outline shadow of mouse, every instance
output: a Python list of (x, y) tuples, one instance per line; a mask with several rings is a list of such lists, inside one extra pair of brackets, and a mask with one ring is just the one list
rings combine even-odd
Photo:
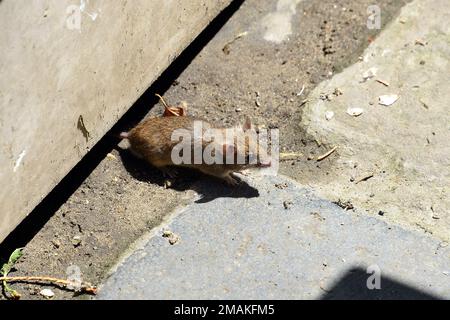
[(231, 186), (219, 179), (202, 173), (201, 172), (190, 168), (176, 167), (177, 174), (177, 178), (171, 178), (165, 177), (164, 173), (155, 167), (151, 166), (148, 162), (135, 156), (127, 149), (117, 146), (115, 148), (118, 152), (124, 166), (128, 173), (134, 178), (140, 181), (155, 184), (178, 191), (192, 190), (199, 194), (200, 198), (194, 203), (206, 203), (218, 198), (228, 197), (229, 198), (252, 198), (259, 197), (259, 193), (257, 189), (251, 186), (245, 181), (239, 178), (239, 184), (235, 186)]

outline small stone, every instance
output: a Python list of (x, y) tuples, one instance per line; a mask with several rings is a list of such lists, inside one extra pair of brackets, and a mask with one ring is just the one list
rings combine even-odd
[(163, 233), (163, 235), (161, 236), (165, 237), (169, 237), (174, 234), (173, 233), (173, 232), (169, 230), (164, 230)]
[(395, 94), (392, 94), (388, 95), (383, 95), (379, 96), (379, 103), (380, 105), (389, 106), (396, 102), (399, 98), (399, 96)]
[(349, 200), (345, 202), (340, 199), (336, 200), (338, 201), (333, 201), (333, 203), (337, 205), (343, 209), (346, 210), (353, 210), (354, 208), (354, 207), (350, 200)]
[(343, 93), (339, 88), (335, 88), (333, 92), (333, 93), (335, 96), (339, 96), (343, 94)]
[(55, 248), (59, 248), (61, 244), (60, 243), (58, 240), (52, 240), (51, 242)]
[(287, 200), (283, 202), (284, 209), (286, 209), (286, 210), (290, 209), (293, 203), (290, 201)]
[(348, 108), (347, 110), (347, 114), (348, 114), (355, 117), (359, 116), (365, 111), (361, 108)]
[(172, 245), (176, 244), (179, 240), (179, 236), (174, 234), (171, 236), (170, 236), (168, 240), (169, 240), (169, 244)]
[(54, 297), (54, 292), (52, 290), (48, 289), (44, 289), (40, 291), (39, 294), (46, 298), (46, 299), (50, 299)]
[(74, 247), (78, 247), (81, 243), (82, 241), (81, 236), (77, 235), (73, 237), (71, 241), (74, 246)]
[(288, 184), (286, 183), (279, 183), (275, 184), (275, 187), (279, 189), (284, 189), (288, 187)]
[(113, 160), (117, 160), (116, 156), (114, 154), (110, 153), (109, 153), (105, 156), (108, 156), (106, 157)]
[(383, 216), (384, 216), (385, 212), (380, 210), (378, 213), (378, 215)]
[(444, 242), (439, 243), (439, 247), (442, 248), (444, 248), (448, 246), (449, 244), (449, 243), (444, 241)]
[(170, 245), (173, 245), (179, 241), (180, 237), (171, 231), (169, 230), (164, 230), (162, 235), (164, 238), (168, 238), (168, 240)]

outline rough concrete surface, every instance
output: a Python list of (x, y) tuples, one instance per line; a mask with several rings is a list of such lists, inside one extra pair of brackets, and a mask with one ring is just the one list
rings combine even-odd
[[(167, 92), (161, 92), (169, 103), (176, 104), (183, 100), (187, 102), (189, 115), (200, 116), (221, 125), (232, 125), (241, 121), (247, 114), (260, 126), (280, 129), (281, 147), (283, 154), (296, 154), (282, 159), (281, 172), (295, 178), (300, 185), (313, 189), (341, 170), (337, 163), (340, 153), (336, 152), (322, 162), (314, 161), (315, 157), (326, 152), (330, 146), (316, 144), (316, 137), (306, 132), (306, 128), (300, 126), (304, 100), (317, 84), (349, 65), (357, 62), (365, 47), (375, 38), (379, 31), (366, 29), (367, 7), (373, 1), (299, 1), (295, 7), (290, 1), (247, 0), (226, 24), (189, 64)], [(117, 147), (106, 156), (81, 185), (25, 246), (24, 254), (13, 275), (49, 274), (65, 278), (67, 267), (73, 264), (80, 267), (84, 279), (96, 284), (102, 283), (112, 266), (135, 247), (133, 243), (159, 225), (175, 211), (180, 210), (200, 193), (207, 202), (219, 197), (229, 198), (233, 190), (223, 187), (220, 181), (186, 171), (169, 189), (165, 189), (161, 173), (130, 155), (127, 151)], [(407, 1), (385, 1), (377, 1), (382, 11), (382, 23), (384, 27)], [(23, 284), (13, 284), (28, 299), (42, 299), (37, 293), (43, 286)], [(57, 300), (75, 297), (72, 293), (54, 289)], [(162, 107), (158, 104), (148, 116), (160, 115)], [(122, 128), (128, 129), (141, 119), (133, 119)], [(73, 239), (80, 235), (82, 242), (75, 246)], [(10, 239), (10, 249), (15, 239)], [(298, 96), (304, 84), (305, 90)]]
[[(449, 109), (450, 93), (449, 89), (450, 75), (450, 13), (448, 1), (431, 1), (419, 0), (405, 6), (398, 17), (390, 25), (369, 47), (362, 56), (362, 60), (318, 86), (308, 98), (312, 101), (304, 108), (301, 125), (311, 135), (329, 147), (338, 146), (339, 158), (332, 173), (326, 179), (312, 182), (318, 194), (332, 200), (341, 199), (350, 200), (355, 206), (375, 215), (382, 211), (388, 221), (423, 230), (445, 241), (450, 241), (450, 114)], [(400, 98), (390, 106), (380, 105), (378, 96), (396, 94)], [(347, 108), (362, 108), (364, 113), (356, 118), (347, 114)], [(375, 77), (363, 82), (363, 75), (372, 68), (377, 68)], [(329, 121), (324, 118), (327, 111), (333, 111), (335, 116)], [(358, 182), (363, 178), (374, 174), (368, 181)], [(343, 93), (338, 96), (333, 94), (336, 88)]]
[[(100, 288), (99, 299), (303, 299), (363, 298), (386, 299), (450, 298), (450, 288), (448, 281), (450, 247), (442, 247), (437, 239), (426, 238), (419, 232), (409, 232), (375, 218), (345, 210), (329, 202), (316, 198), (312, 192), (281, 176), (263, 176), (253, 178), (233, 192), (237, 197), (221, 197), (206, 203), (189, 205), (161, 227), (151, 239), (132, 254)], [(381, 277), (379, 290), (367, 288), (367, 282), (374, 284), (371, 278), (375, 269)], [(179, 239), (173, 246), (163, 234), (168, 231), (173, 232)], [(251, 195), (252, 188), (259, 191), (257, 197)]]
[(0, 134), (2, 138), (0, 145), (0, 183), (8, 186), (0, 190), (1, 213), (0, 242), (14, 229), (119, 119), (169, 64), (216, 15), (228, 4), (230, 0), (165, 1), (163, 5), (158, 1), (82, 1), (75, 5), (73, 1), (26, 1), (4, 0), (0, 4), (0, 74)]

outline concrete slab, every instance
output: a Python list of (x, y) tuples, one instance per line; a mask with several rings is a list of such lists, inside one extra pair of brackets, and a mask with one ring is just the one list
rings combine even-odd
[[(353, 65), (331, 79), (323, 82), (309, 96), (310, 101), (303, 110), (301, 126), (320, 143), (330, 147), (338, 146), (338, 159), (334, 164), (335, 170), (323, 180), (314, 182), (315, 190), (323, 197), (333, 200), (339, 198), (350, 200), (355, 206), (373, 214), (383, 211), (390, 222), (397, 223), (432, 234), (446, 241), (450, 241), (450, 113), (448, 109), (450, 73), (450, 20), (450, 2), (444, 1), (416, 0), (405, 6), (399, 15), (364, 52), (360, 62)], [(390, 106), (380, 105), (379, 96), (397, 94), (399, 99)], [(363, 114), (355, 118), (347, 113), (348, 108), (363, 108)], [(330, 121), (325, 118), (326, 111), (334, 112), (334, 116)], [(375, 70), (375, 75), (367, 80), (362, 77)], [(369, 177), (365, 182), (360, 180)]]
[(112, 126), (173, 60), (231, 0), (166, 1), (162, 4), (158, 1), (79, 1), (24, 1), (2, 0), (0, 4), (0, 72), (2, 76), (0, 80), (0, 182), (7, 187), (0, 189), (0, 242), (8, 235)]
[[(252, 177), (249, 185), (240, 187), (236, 190), (221, 191), (217, 193), (218, 198), (204, 203), (196, 203), (177, 213), (171, 221), (149, 236), (146, 242), (121, 264), (100, 289), (99, 299), (276, 299), (359, 298), (450, 298), (449, 274), (450, 248), (431, 238), (390, 225), (381, 220), (351, 211), (345, 211), (336, 205), (318, 198), (310, 191), (283, 176)], [(366, 284), (373, 271), (380, 272), (381, 280), (381, 289), (368, 290)], [(162, 235), (164, 230), (170, 230), (180, 238), (173, 246)]]

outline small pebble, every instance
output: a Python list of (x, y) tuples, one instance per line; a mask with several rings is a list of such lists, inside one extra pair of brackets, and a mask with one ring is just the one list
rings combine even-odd
[(60, 243), (58, 240), (52, 240), (51, 242), (55, 248), (59, 248), (61, 244)]
[(443, 248), (448, 246), (448, 242), (441, 242), (439, 245), (439, 247)]
[(287, 200), (283, 202), (284, 209), (289, 210), (293, 203), (291, 201), (287, 201)]
[(164, 230), (163, 233), (163, 235), (161, 236), (165, 237), (169, 237), (174, 234), (173, 233), (173, 232), (169, 230)]
[(54, 292), (52, 290), (48, 289), (44, 289), (40, 291), (39, 294), (46, 298), (46, 299), (50, 299), (54, 297)]
[(73, 237), (71, 241), (74, 246), (74, 247), (78, 247), (81, 243), (82, 242), (81, 237), (82, 236), (77, 235)]
[(399, 96), (395, 94), (391, 94), (387, 95), (383, 95), (379, 96), (379, 103), (380, 105), (389, 106), (396, 102), (399, 98)]
[(179, 241), (179, 236), (173, 234), (173, 235), (169, 237), (169, 244), (172, 245), (173, 245)]
[(365, 111), (361, 108), (348, 108), (347, 110), (347, 114), (348, 114), (355, 117), (359, 116)]

